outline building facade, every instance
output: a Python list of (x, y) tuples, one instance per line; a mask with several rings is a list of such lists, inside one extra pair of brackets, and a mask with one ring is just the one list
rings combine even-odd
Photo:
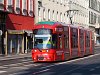
[(34, 4), (35, 6), (35, 17), (36, 15), (35, 19), (35, 23), (42, 21), (57, 21), (68, 24), (70, 23), (69, 17), (67, 11), (72, 10), (78, 10), (76, 13), (75, 11), (72, 17), (72, 24), (74, 25), (81, 26), (86, 28), (90, 28), (94, 33), (95, 44), (98, 45), (100, 45), (100, 1), (98, 0), (35, 0)]
[(5, 55), (9, 54), (13, 54), (26, 53), (32, 49), (33, 45), (33, 36), (32, 32), (33, 34), (32, 30), (34, 26), (34, 0), (0, 0), (0, 31), (2, 31), (2, 35), (0, 35), (0, 42), (1, 40), (0, 47), (0, 54), (5, 54)]
[(70, 23), (69, 17), (67, 13), (68, 10), (79, 10), (77, 11), (73, 14), (72, 21), (73, 25), (83, 26), (88, 27), (88, 21), (89, 23), (88, 17), (89, 19), (89, 14), (88, 10), (89, 11), (88, 9), (89, 1), (85, 0), (35, 0), (35, 17), (36, 15), (35, 19), (35, 23), (42, 21), (57, 21), (68, 24)]
[(89, 0), (89, 27), (94, 31), (95, 43), (96, 45), (100, 45), (100, 0)]

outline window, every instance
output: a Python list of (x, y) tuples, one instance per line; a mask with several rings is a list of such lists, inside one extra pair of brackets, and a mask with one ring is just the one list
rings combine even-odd
[(89, 47), (90, 45), (90, 33), (88, 31), (86, 34), (86, 47)]
[(84, 48), (84, 31), (82, 30), (80, 30), (80, 47), (83, 48)]
[(56, 0), (58, 4), (59, 1), (60, 0)]
[(48, 9), (48, 19), (50, 22), (50, 9)]
[(68, 32), (66, 32), (66, 34), (64, 36), (64, 41), (65, 39), (64, 44), (64, 48), (66, 48), (64, 49), (69, 48), (69, 41)]
[(66, 18), (64, 13), (64, 24), (66, 22)]
[(61, 0), (61, 5), (63, 2), (63, 0)]
[(58, 10), (57, 12), (57, 18), (56, 16), (58, 22), (59, 19), (58, 16)]
[(12, 5), (13, 0), (8, 0), (8, 5)]
[(53, 22), (55, 18), (54, 11), (53, 9), (53, 15), (52, 13)]
[(20, 7), (20, 0), (15, 0), (16, 2), (16, 7)]
[(38, 19), (40, 23), (41, 19), (41, 12), (39, 7), (38, 10), (38, 15), (39, 19)]
[(60, 13), (60, 20), (62, 23), (62, 13)]
[(72, 33), (71, 44), (72, 48), (77, 48), (78, 46), (78, 30), (74, 28), (72, 28)]
[(27, 4), (26, 0), (23, 0), (22, 5), (23, 5), (23, 9), (26, 9), (26, 4)]
[(33, 11), (33, 0), (29, 0), (29, 10)]
[(58, 43), (57, 39), (57, 35), (55, 34), (53, 34), (52, 37), (53, 48), (56, 49), (57, 47), (57, 41)]
[(4, 3), (4, 0), (0, 0), (0, 3)]
[(45, 9), (43, 9), (43, 17), (44, 21), (46, 17), (45, 14)]
[(62, 34), (60, 34), (58, 35), (59, 39), (59, 48), (62, 49), (63, 47), (62, 36)]

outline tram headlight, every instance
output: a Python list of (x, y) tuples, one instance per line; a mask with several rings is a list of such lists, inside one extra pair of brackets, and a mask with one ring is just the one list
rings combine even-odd
[(36, 52), (37, 52), (37, 50), (33, 50)]
[(49, 50), (45, 50), (48, 52), (49, 52)]

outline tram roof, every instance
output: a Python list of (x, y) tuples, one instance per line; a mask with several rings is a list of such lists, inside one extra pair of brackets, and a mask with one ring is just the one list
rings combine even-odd
[(50, 25), (57, 25), (61, 24), (63, 26), (69, 26), (77, 28), (77, 26), (73, 26), (72, 24), (67, 24), (59, 22), (47, 21), (40, 21), (42, 22), (38, 22), (36, 25), (44, 24), (47, 25), (45, 24)]
[(52, 21), (41, 21), (43, 22), (38, 22), (36, 25), (44, 24), (53, 25), (56, 23)]
[[(65, 24), (65, 23), (61, 23), (61, 22), (54, 22), (54, 21), (41, 21), (41, 22), (39, 22), (36, 25), (41, 25), (41, 24), (45, 24), (46, 25), (47, 24), (47, 25), (51, 25), (52, 27), (53, 25), (58, 25), (61, 24), (62, 26), (69, 26), (74, 28), (78, 28), (79, 27), (80, 29), (87, 30), (87, 29), (84, 29), (84, 27), (80, 27), (80, 26), (75, 26), (71, 24)], [(89, 29), (88, 30), (89, 30)]]

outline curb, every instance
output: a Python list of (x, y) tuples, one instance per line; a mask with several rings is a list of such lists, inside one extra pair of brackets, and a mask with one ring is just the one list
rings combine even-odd
[(31, 58), (31, 54), (21, 54), (17, 55), (13, 55), (3, 56), (0, 57), (0, 61), (8, 60), (19, 59), (26, 59)]

